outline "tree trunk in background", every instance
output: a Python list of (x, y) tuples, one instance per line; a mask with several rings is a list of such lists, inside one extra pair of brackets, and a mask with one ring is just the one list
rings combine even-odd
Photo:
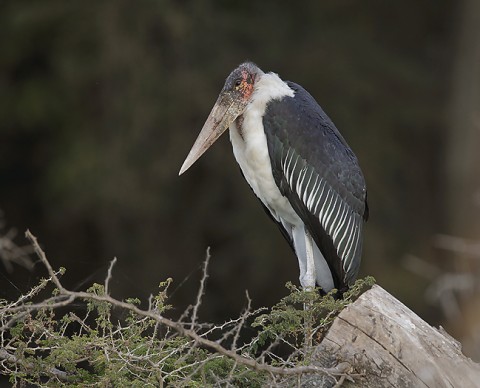
[[(464, 0), (458, 16), (457, 50), (453, 65), (454, 72), (453, 77), (451, 111), (449, 130), (446, 140), (446, 215), (447, 233), (480, 243), (480, 80), (480, 0)], [(453, 272), (471, 273), (476, 292), (470, 289), (460, 293), (465, 284), (460, 284), (455, 287), (460, 296), (460, 306), (461, 316), (454, 317), (444, 324), (452, 334), (464, 344), (466, 354), (477, 360), (480, 360), (480, 297), (478, 279), (480, 263), (480, 252), (467, 254), (451, 246)]]
[[(374, 286), (356, 301), (345, 308), (335, 320), (322, 342), (316, 347), (314, 356), (321, 366), (330, 367), (337, 364), (337, 369), (348, 371), (348, 363), (353, 367), (353, 373), (363, 373), (363, 377), (356, 377), (354, 382), (344, 381), (343, 387), (423, 387), (440, 388), (445, 387), (472, 388), (480, 386), (480, 366), (462, 354), (460, 344), (444, 331), (432, 327), (390, 294), (378, 286)], [(302, 386), (316, 386), (331, 387), (336, 383), (331, 377), (319, 375), (308, 375), (303, 377)]]
[(479, 150), (480, 142), (480, 2), (476, 0), (465, 0), (459, 16), (459, 30), (456, 57), (454, 64), (454, 72), (452, 90), (453, 97), (449, 130), (446, 147), (447, 199), (447, 223), (449, 227), (449, 233), (470, 238), (480, 239), (480, 154)]

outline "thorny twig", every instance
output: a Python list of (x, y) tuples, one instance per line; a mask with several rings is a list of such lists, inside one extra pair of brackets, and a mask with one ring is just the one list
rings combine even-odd
[(108, 270), (107, 275), (105, 282), (105, 292), (108, 296), (109, 292), (109, 283), (112, 277), (112, 272), (113, 268), (117, 261), (117, 259), (115, 256), (114, 258), (110, 263)]
[(208, 277), (208, 266), (210, 259), (210, 247), (208, 247), (207, 250), (206, 255), (203, 266), (202, 273), (202, 277), (200, 282), (200, 286), (197, 295), (197, 299), (193, 309), (190, 328), (193, 329), (195, 325), (197, 318), (198, 310), (201, 304), (201, 301), (204, 294), (204, 291), (205, 283)]
[[(289, 367), (273, 366), (264, 362), (238, 353), (236, 346), (238, 338), (238, 326), (242, 326), (247, 318), (251, 315), (250, 306), (250, 299), (247, 293), (248, 306), (240, 318), (230, 322), (238, 322), (233, 331), (234, 337), (234, 346), (230, 349), (223, 346), (220, 341), (213, 341), (207, 338), (202, 334), (195, 331), (195, 323), (204, 289), (209, 256), (208, 250), (203, 272), (203, 276), (197, 298), (197, 302), (193, 308), (192, 319), (188, 325), (166, 318), (158, 312), (150, 309), (144, 310), (134, 304), (112, 298), (108, 293), (108, 283), (111, 278), (111, 271), (116, 259), (111, 262), (105, 284), (105, 294), (79, 291), (71, 291), (65, 288), (61, 283), (58, 276), (61, 272), (54, 271), (36, 238), (31, 232), (27, 231), (26, 236), (31, 242), (37, 255), (46, 268), (52, 282), (58, 290), (58, 294), (39, 303), (25, 304), (17, 306), (0, 306), (0, 314), (7, 312), (11, 314), (19, 312), (8, 323), (3, 325), (0, 331), (12, 326), (13, 322), (22, 318), (22, 314), (26, 314), (47, 308), (52, 310), (59, 307), (66, 307), (76, 300), (104, 302), (135, 314), (140, 317), (147, 318), (152, 320), (168, 329), (172, 329), (182, 336), (191, 339), (194, 344), (207, 348), (214, 352), (213, 357), (224, 356), (233, 361), (235, 365), (241, 365), (260, 372), (264, 372), (272, 376), (300, 376), (304, 374), (324, 374), (334, 377), (361, 377), (361, 374), (346, 373), (344, 369), (335, 367), (328, 368), (311, 365), (305, 365)], [(11, 358), (11, 354), (7, 352), (4, 358), (0, 352), (0, 359), (17, 362)], [(52, 369), (51, 373), (60, 379), (64, 379), (63, 371), (56, 372)], [(135, 349), (128, 353), (132, 358)], [(267, 354), (262, 352), (261, 359)], [(160, 363), (154, 366), (162, 368)]]
[(61, 284), (57, 275), (51, 266), (48, 260), (47, 260), (45, 252), (43, 251), (38, 243), (37, 239), (28, 229), (25, 234), (27, 238), (31, 242), (35, 252), (39, 258), (45, 266), (52, 280), (55, 285), (59, 290), (61, 294), (67, 295), (68, 293)]

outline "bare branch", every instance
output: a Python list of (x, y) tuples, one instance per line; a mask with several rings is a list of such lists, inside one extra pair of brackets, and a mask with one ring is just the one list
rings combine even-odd
[(453, 252), (461, 255), (465, 255), (476, 259), (480, 259), (480, 241), (470, 241), (464, 238), (440, 234), (435, 237), (434, 244), (439, 248)]
[[(0, 259), (8, 272), (13, 271), (13, 267), (12, 263), (18, 264), (29, 270), (33, 270), (34, 264), (30, 256), (33, 251), (31, 246), (21, 246), (17, 245), (14, 241), (16, 234), (16, 229), (9, 229), (6, 233), (0, 236)], [(2, 219), (0, 212), (0, 231), (3, 227)]]
[(60, 282), (55, 271), (54, 271), (46, 257), (44, 252), (39, 245), (36, 237), (28, 230), (27, 230), (25, 234), (27, 239), (32, 243), (35, 252), (45, 266), (55, 285), (62, 294), (65, 290)]
[(237, 346), (237, 343), (240, 336), (240, 332), (244, 325), (245, 321), (249, 315), (249, 314), (251, 310), (251, 299), (247, 291), (246, 290), (247, 306), (244, 311), (240, 318), (240, 320), (237, 326), (232, 346), (232, 350), (236, 350)]
[(197, 299), (195, 304), (193, 308), (191, 323), (190, 328), (193, 329), (195, 325), (197, 318), (198, 310), (201, 304), (202, 297), (204, 294), (204, 289), (206, 280), (208, 277), (208, 266), (210, 259), (210, 247), (207, 248), (206, 256), (204, 261), (202, 273), (202, 277), (200, 282), (200, 286), (197, 295)]
[(112, 277), (112, 270), (117, 261), (117, 259), (115, 256), (114, 258), (110, 263), (107, 275), (105, 282), (105, 292), (108, 296), (109, 292), (109, 283)]

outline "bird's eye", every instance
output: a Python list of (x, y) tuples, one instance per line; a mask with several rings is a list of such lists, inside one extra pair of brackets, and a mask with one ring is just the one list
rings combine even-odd
[(237, 88), (238, 87), (241, 85), (242, 81), (241, 79), (236, 79), (234, 84)]

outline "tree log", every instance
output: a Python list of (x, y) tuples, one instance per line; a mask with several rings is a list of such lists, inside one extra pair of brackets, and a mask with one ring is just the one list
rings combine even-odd
[[(429, 325), (403, 304), (379, 286), (374, 287), (361, 295), (359, 299), (344, 309), (338, 316), (320, 344), (316, 347), (314, 356), (318, 364), (323, 366), (346, 365), (350, 364), (352, 373), (362, 373), (363, 377), (356, 377), (354, 382), (344, 381), (344, 386), (367, 387), (457, 387), (461, 388), (480, 387), (480, 365), (461, 354), (461, 344), (445, 332), (443, 328), (437, 329)], [(332, 386), (332, 381), (316, 380), (314, 376), (305, 376), (301, 386)]]

